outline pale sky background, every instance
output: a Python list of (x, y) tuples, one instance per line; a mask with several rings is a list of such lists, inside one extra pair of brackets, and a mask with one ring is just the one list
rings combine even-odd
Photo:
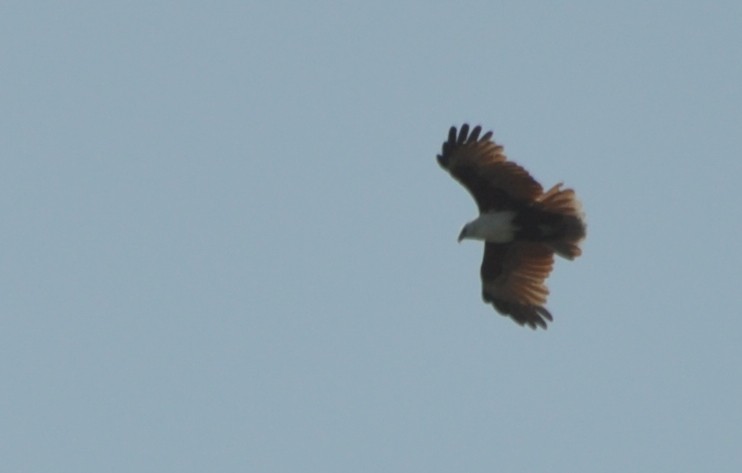
[[(0, 163), (0, 464), (7, 472), (654, 472), (742, 472), (742, 131), (742, 1), (708, 2), (383, 2), (4, 2), (0, 10), (0, 88), (2, 156)], [(587, 213), (589, 229), (582, 259), (558, 262), (549, 282), (554, 322), (546, 332), (521, 328), (480, 301), (480, 243), (455, 243), (461, 226), (477, 214), (473, 201), (434, 161), (449, 127), (466, 121), (494, 130), (496, 139), (546, 187), (561, 180), (577, 190)]]

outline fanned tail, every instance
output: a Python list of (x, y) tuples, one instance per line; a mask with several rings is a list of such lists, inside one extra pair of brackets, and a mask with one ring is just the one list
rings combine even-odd
[(559, 183), (540, 196), (538, 200), (544, 210), (562, 217), (555, 232), (559, 237), (548, 243), (558, 255), (571, 260), (582, 254), (580, 244), (586, 235), (586, 226), (585, 219), (581, 204), (572, 189), (561, 189), (563, 183)]

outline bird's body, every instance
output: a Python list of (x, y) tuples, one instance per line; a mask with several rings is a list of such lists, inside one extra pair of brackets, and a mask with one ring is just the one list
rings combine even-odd
[(580, 203), (571, 189), (562, 189), (561, 183), (546, 191), (521, 167), (505, 158), (502, 147), (491, 140), (492, 133), (488, 132), (480, 138), (481, 127), (476, 126), (469, 135), (469, 127), (465, 123), (458, 133), (455, 127), (451, 127), (448, 141), (444, 142), (442, 152), (438, 157), (438, 163), (469, 190), (477, 203), (480, 215), (462, 228), (459, 238), (485, 241), (485, 248), (481, 271), (483, 299), (504, 315), (508, 315), (519, 324), (546, 328), (546, 321), (552, 321), (551, 313), (544, 307), (548, 291), (544, 283), (552, 268), (554, 253), (571, 260), (581, 254), (580, 243), (585, 238), (586, 228)]

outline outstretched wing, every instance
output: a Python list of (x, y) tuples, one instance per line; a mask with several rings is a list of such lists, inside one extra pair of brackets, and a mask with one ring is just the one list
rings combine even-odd
[(469, 125), (463, 124), (457, 135), (456, 127), (450, 127), (448, 140), (442, 145), (442, 153), (436, 157), (440, 165), (469, 190), (477, 203), (480, 213), (493, 210), (500, 210), (512, 207), (512, 201), (532, 201), (543, 193), (541, 185), (523, 168), (507, 159), (503, 151), (503, 147), (493, 142), (491, 130), (480, 137), (481, 127), (476, 125), (469, 134)]
[(515, 242), (504, 244), (486, 243), (481, 270), (483, 300), (491, 304), (502, 314), (507, 315), (521, 325), (527, 325), (534, 329), (538, 326), (546, 329), (546, 321), (553, 321), (550, 313), (544, 306), (549, 292), (544, 282), (552, 270), (553, 262), (553, 250), (543, 244), (528, 242)]

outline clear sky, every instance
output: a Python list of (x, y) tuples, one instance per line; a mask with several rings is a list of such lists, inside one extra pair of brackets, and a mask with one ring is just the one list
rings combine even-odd
[[(708, 2), (410, 2), (4, 2), (0, 12), (0, 219), (0, 461), (7, 472), (580, 472), (742, 472), (742, 196), (742, 2)], [(588, 216), (588, 236), (581, 259), (557, 262), (549, 282), (554, 322), (546, 332), (521, 328), (481, 302), (479, 276), (481, 243), (455, 241), (462, 225), (477, 215), (473, 200), (434, 161), (449, 127), (466, 121), (493, 130), (508, 154), (548, 187), (561, 180), (578, 192)]]

